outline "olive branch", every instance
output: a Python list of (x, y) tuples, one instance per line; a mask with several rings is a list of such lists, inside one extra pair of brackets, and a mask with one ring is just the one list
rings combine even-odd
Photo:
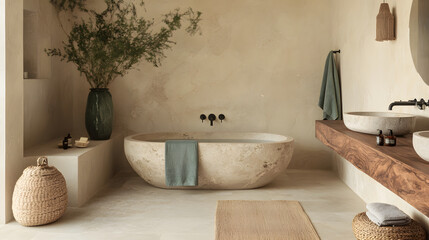
[[(161, 65), (161, 60), (166, 57), (164, 53), (167, 49), (171, 49), (175, 42), (171, 40), (173, 33), (181, 28), (184, 21), (189, 22), (185, 30), (191, 35), (201, 32), (199, 24), (202, 13), (189, 8), (185, 12), (178, 9), (173, 10), (162, 16), (162, 27), (154, 32), (154, 19), (147, 19), (138, 16), (135, 4), (126, 2), (122, 0), (104, 0), (106, 7), (103, 11), (99, 12), (87, 8), (85, 4), (86, 0), (50, 0), (51, 4), (55, 7), (61, 26), (67, 37), (63, 44), (62, 49), (58, 48), (44, 49), (48, 56), (58, 56), (62, 61), (73, 62), (77, 67), (78, 71), (85, 75), (86, 79), (92, 88), (106, 88), (117, 76), (123, 76), (138, 63), (143, 59), (157, 67)], [(70, 31), (66, 31), (59, 15), (69, 13), (73, 17), (68, 20), (72, 23)], [(79, 18), (75, 16), (77, 11), (85, 14)], [(139, 5), (144, 8), (144, 2), (140, 0)]]

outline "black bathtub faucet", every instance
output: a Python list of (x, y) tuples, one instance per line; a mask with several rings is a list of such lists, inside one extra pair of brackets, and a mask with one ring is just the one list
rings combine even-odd
[(218, 118), (221, 120), (222, 123), (225, 118), (225, 115), (224, 114), (220, 114)]
[(212, 113), (212, 114), (209, 115), (208, 118), (210, 122), (210, 126), (213, 126), (213, 123), (216, 119), (216, 115)]
[[(208, 119), (210, 122), (210, 126), (213, 126), (213, 123), (217, 118), (215, 114), (211, 113), (210, 115), (209, 113)], [(207, 118), (207, 116), (205, 114), (202, 114), (200, 115), (200, 119), (203, 123)], [(222, 123), (223, 121), (224, 119), (225, 121), (225, 115), (223, 114), (219, 114), (218, 118)]]
[(419, 110), (424, 110), (426, 106), (429, 106), (429, 100), (427, 103), (422, 97), (422, 99), (418, 101), (417, 99), (406, 101), (396, 101), (390, 104), (388, 109), (391, 110), (392, 110), (394, 106), (417, 106)]
[(206, 115), (204, 114), (202, 114), (201, 113), (200, 118), (203, 123), (205, 119), (207, 119)]

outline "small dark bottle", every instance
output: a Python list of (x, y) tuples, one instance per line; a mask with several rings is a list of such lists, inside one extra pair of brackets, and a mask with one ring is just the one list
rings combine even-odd
[(377, 135), (376, 138), (376, 142), (378, 146), (383, 146), (384, 144), (385, 138), (384, 140), (384, 135), (382, 134), (382, 130), (378, 129), (379, 133), (378, 137)]
[(68, 139), (69, 138), (65, 137), (62, 143), (63, 148), (64, 150), (68, 149)]
[(389, 135), (387, 136), (385, 136), (385, 145), (388, 146), (396, 146), (396, 138), (393, 134), (393, 132), (390, 128), (389, 131)]
[(72, 142), (72, 138), (69, 132), (67, 136), (68, 142), (69, 146)]

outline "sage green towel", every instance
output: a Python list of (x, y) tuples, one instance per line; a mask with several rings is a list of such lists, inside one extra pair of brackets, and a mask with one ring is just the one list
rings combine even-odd
[(330, 120), (342, 120), (342, 112), (340, 86), (340, 82), (339, 77), (336, 66), (333, 51), (331, 51), (328, 56), (326, 60), (325, 67), (321, 89), (320, 93), (319, 102), (319, 107), (323, 109), (323, 119)]
[(165, 144), (165, 166), (166, 186), (198, 186), (198, 142), (191, 140), (168, 140)]

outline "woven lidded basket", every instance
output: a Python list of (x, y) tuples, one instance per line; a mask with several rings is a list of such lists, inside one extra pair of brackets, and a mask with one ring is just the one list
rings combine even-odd
[(47, 224), (58, 220), (64, 213), (67, 207), (67, 191), (65, 178), (63, 176), (55, 167), (48, 166), (48, 162), (46, 157), (41, 157), (37, 159), (37, 166), (31, 166), (26, 168), (17, 182), (13, 193), (12, 206), (13, 214), (17, 222), (24, 226), (34, 226)]
[(409, 225), (401, 226), (391, 226), (379, 227), (368, 218), (365, 212), (362, 212), (355, 216), (353, 220), (353, 231), (355, 235), (358, 240), (426, 240), (426, 231), (417, 223), (413, 219)]

